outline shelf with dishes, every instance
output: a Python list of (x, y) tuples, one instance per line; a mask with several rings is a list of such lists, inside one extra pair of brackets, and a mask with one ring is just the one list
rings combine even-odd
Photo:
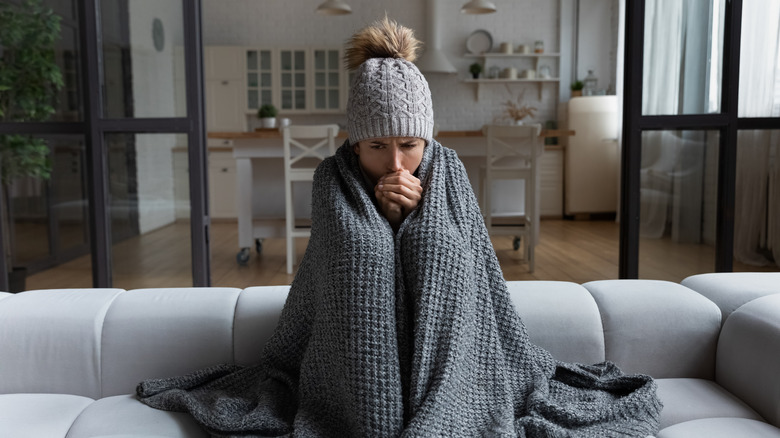
[[(506, 53), (489, 52), (480, 54), (470, 53), (463, 54), (464, 58), (483, 59), (483, 78), (466, 78), (461, 81), (465, 83), (477, 84), (476, 99), (480, 101), (483, 84), (534, 83), (538, 85), (539, 100), (542, 98), (542, 87), (544, 83), (558, 83), (559, 79), (552, 74), (560, 57), (559, 53)], [(542, 63), (547, 59), (554, 61), (549, 63)], [(518, 65), (510, 61), (519, 61)]]

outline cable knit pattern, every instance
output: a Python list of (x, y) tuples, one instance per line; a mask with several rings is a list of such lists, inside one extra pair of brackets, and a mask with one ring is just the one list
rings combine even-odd
[(347, 105), (347, 128), (350, 139), (354, 143), (371, 138), (392, 137), (419, 137), (430, 143), (432, 139), (434, 119), (431, 95), (427, 81), (415, 65), (405, 59), (395, 58), (371, 58), (362, 63), (356, 70), (350, 90)]
[(273, 337), (266, 346), (263, 362), (253, 367), (219, 366), (186, 376), (142, 382), (137, 390), (141, 400), (152, 407), (189, 412), (214, 436), (380, 437), (643, 437), (656, 433), (661, 407), (652, 378), (642, 375), (623, 375), (611, 362), (589, 366), (556, 362), (550, 354), (530, 342), (524, 326), (512, 304), (502, 274), (464, 168), (454, 152), (433, 141), (426, 148), (417, 176), (423, 181), (424, 195), (417, 209), (406, 218), (396, 235), (377, 209), (348, 142), (318, 167), (314, 183), (312, 236)]

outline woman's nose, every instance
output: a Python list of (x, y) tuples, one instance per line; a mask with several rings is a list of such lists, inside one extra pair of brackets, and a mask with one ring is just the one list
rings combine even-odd
[(403, 169), (402, 159), (403, 157), (400, 148), (393, 148), (391, 152), (392, 155), (390, 165), (390, 171), (394, 172), (399, 171)]

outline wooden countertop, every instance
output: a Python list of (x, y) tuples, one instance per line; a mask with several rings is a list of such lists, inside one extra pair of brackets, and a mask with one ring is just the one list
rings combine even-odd
[[(270, 139), (277, 138), (281, 138), (281, 134), (278, 129), (260, 129), (253, 132), (208, 132), (207, 138), (225, 139), (251, 139), (266, 138)], [(460, 137), (483, 137), (482, 130), (473, 130), (469, 131), (440, 131), (435, 138)], [(553, 130), (543, 129), (540, 134), (540, 137), (553, 137), (574, 136), (576, 131), (570, 130)], [(347, 131), (340, 131), (337, 138), (347, 138)]]

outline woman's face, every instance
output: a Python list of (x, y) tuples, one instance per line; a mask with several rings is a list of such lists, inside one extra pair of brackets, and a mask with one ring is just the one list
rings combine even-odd
[(425, 143), (424, 139), (411, 137), (386, 137), (361, 141), (354, 145), (354, 151), (359, 157), (359, 161), (363, 170), (369, 177), (372, 183), (376, 184), (379, 178), (387, 174), (398, 172), (404, 169), (413, 174), (419, 166), (422, 160)]

